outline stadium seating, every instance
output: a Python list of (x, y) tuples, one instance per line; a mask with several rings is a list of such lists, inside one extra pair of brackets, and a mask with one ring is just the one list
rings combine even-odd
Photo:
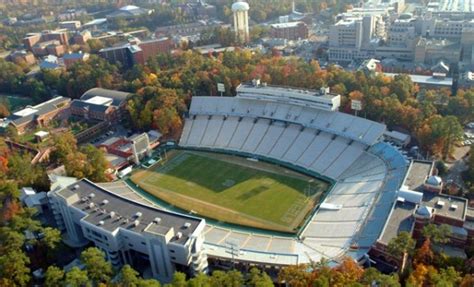
[[(269, 102), (238, 98), (193, 97), (189, 115), (186, 120), (179, 145), (186, 147), (203, 147), (224, 151), (238, 152), (297, 166), (311, 172), (333, 179), (335, 183), (313, 215), (309, 218), (297, 238), (277, 236), (255, 230), (244, 231), (209, 223), (205, 231), (205, 243), (209, 254), (226, 257), (226, 241), (230, 240), (238, 243), (241, 251), (240, 259), (265, 263), (302, 262), (317, 261), (323, 257), (335, 259), (348, 254), (360, 254), (374, 243), (382, 230), (407, 169), (407, 161), (395, 147), (380, 141), (381, 135), (385, 129), (384, 125), (351, 115), (277, 102)], [(359, 246), (360, 252), (354, 252), (354, 246)]]

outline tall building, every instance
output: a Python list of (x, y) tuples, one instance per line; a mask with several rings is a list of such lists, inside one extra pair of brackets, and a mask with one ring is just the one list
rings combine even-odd
[(105, 253), (108, 260), (116, 267), (128, 264), (163, 282), (170, 282), (174, 272), (178, 270), (193, 274), (207, 271), (207, 256), (203, 249), (205, 220), (189, 216), (161, 210), (121, 197), (86, 179), (82, 179), (66, 187), (60, 187), (48, 193), (49, 202), (58, 228), (63, 231), (69, 243), (79, 246), (92, 242)]
[(240, 1), (236, 1), (232, 6), (232, 9), (234, 17), (234, 28), (237, 40), (243, 43), (245, 43), (249, 41), (249, 35), (248, 14), (249, 6), (247, 2)]

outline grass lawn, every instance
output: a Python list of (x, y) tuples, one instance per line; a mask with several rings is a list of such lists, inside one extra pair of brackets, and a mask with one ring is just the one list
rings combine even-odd
[(168, 154), (168, 160), (162, 162), (147, 170), (140, 170), (132, 175), (131, 179), (143, 189), (165, 201), (180, 208), (191, 211), (203, 216), (226, 222), (284, 232), (295, 232), (323, 193), (327, 190), (329, 184), (278, 166), (260, 162), (250, 161), (241, 157), (210, 153), (185, 151), (174, 151)]

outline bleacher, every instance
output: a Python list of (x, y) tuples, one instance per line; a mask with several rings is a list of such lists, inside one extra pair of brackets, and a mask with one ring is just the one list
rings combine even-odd
[(267, 233), (236, 231), (231, 228), (209, 225), (206, 230), (205, 245), (210, 255), (225, 257), (226, 241), (231, 240), (239, 242), (241, 253), (240, 260), (262, 260), (268, 263), (295, 261), (299, 263), (319, 260), (324, 257), (336, 260), (345, 254), (361, 254), (352, 250), (353, 246), (360, 246), (361, 250), (373, 244), (382, 230), (384, 223), (387, 218), (397, 190), (401, 184), (407, 168), (407, 161), (396, 148), (380, 141), (385, 125), (346, 114), (282, 103), (237, 98), (193, 97), (189, 116), (186, 120), (180, 142), (180, 146), (203, 147), (224, 151), (240, 152), (298, 166), (311, 172), (334, 179), (335, 183), (297, 238), (287, 238), (269, 235)]

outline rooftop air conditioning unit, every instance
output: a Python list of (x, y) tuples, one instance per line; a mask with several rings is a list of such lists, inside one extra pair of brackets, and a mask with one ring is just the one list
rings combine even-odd
[(190, 227), (191, 227), (191, 223), (187, 222), (184, 224), (184, 228), (186, 229)]
[(161, 218), (157, 217), (153, 220), (153, 223), (158, 224), (162, 223), (161, 222)]

